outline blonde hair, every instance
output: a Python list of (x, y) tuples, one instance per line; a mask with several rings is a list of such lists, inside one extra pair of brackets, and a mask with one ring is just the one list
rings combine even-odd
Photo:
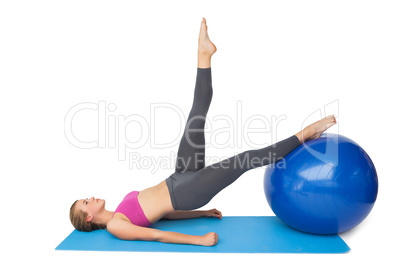
[(88, 214), (80, 209), (75, 209), (76, 204), (78, 200), (76, 200), (72, 205), (70, 209), (70, 220), (72, 224), (76, 230), (86, 232), (90, 232), (94, 230), (102, 229), (106, 229), (106, 225), (102, 224), (97, 224), (85, 221), (88, 215)]

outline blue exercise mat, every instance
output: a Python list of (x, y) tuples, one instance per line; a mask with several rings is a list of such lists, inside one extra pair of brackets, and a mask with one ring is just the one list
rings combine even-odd
[(203, 235), (209, 232), (216, 232), (219, 236), (219, 240), (218, 244), (212, 247), (197, 246), (191, 245), (172, 244), (150, 241), (127, 241), (117, 239), (106, 230), (98, 230), (88, 233), (74, 230), (55, 250), (79, 250), (102, 251), (123, 251), (146, 252), (194, 252), (217, 253), (347, 253), (350, 249), (346, 243), (337, 235), (316, 235), (304, 233), (293, 229), (284, 224), (276, 217), (263, 217), (224, 217), (220, 220), (215, 218), (201, 218), (181, 220), (162, 220), (152, 225), (152, 228), (168, 231), (178, 232), (193, 235)]

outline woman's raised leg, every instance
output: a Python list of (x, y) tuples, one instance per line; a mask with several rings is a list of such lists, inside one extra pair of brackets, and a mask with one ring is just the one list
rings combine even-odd
[(207, 114), (212, 98), (213, 91), (212, 89), (211, 66), (211, 57), (216, 51), (216, 47), (210, 40), (207, 32), (207, 28), (205, 18), (203, 18), (199, 36), (198, 59), (196, 85), (194, 92), (194, 97), (192, 107), (188, 117), (183, 135), (179, 146), (176, 164), (176, 172), (181, 173), (188, 171), (195, 171), (205, 167), (205, 146), (204, 127)]

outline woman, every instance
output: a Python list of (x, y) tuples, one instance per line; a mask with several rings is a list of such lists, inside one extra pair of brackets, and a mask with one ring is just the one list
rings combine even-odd
[(105, 201), (101, 199), (90, 198), (75, 201), (70, 210), (70, 219), (76, 229), (82, 231), (91, 231), (96, 229), (107, 228), (110, 233), (120, 239), (129, 240), (143, 240), (209, 246), (215, 245), (218, 241), (218, 234), (210, 232), (202, 236), (195, 236), (172, 232), (163, 231), (147, 227), (161, 219), (183, 219), (201, 217), (211, 217), (222, 218), (221, 213), (216, 209), (205, 211), (191, 211), (205, 205), (219, 192), (233, 182), (248, 170), (274, 163), (285, 156), (305, 141), (318, 138), (327, 129), (336, 123), (334, 116), (329, 116), (305, 128), (298, 133), (273, 145), (257, 150), (250, 150), (234, 156), (218, 163), (205, 167), (205, 149), (204, 130), (205, 120), (212, 97), (211, 64), (211, 57), (216, 51), (216, 46), (209, 40), (205, 18), (203, 18), (199, 35), (198, 60), (197, 77), (193, 105), (186, 124), (185, 131), (179, 146), (175, 172), (168, 178), (157, 185), (146, 189), (139, 192), (135, 191), (128, 194), (114, 212), (105, 209)]

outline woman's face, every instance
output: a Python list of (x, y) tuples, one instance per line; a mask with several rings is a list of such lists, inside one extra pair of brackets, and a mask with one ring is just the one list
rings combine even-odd
[(80, 209), (83, 211), (88, 213), (88, 216), (92, 216), (93, 217), (95, 216), (104, 210), (105, 204), (105, 200), (101, 199), (96, 199), (93, 197), (92, 197), (88, 199), (81, 199), (77, 201), (76, 205), (76, 209)]

